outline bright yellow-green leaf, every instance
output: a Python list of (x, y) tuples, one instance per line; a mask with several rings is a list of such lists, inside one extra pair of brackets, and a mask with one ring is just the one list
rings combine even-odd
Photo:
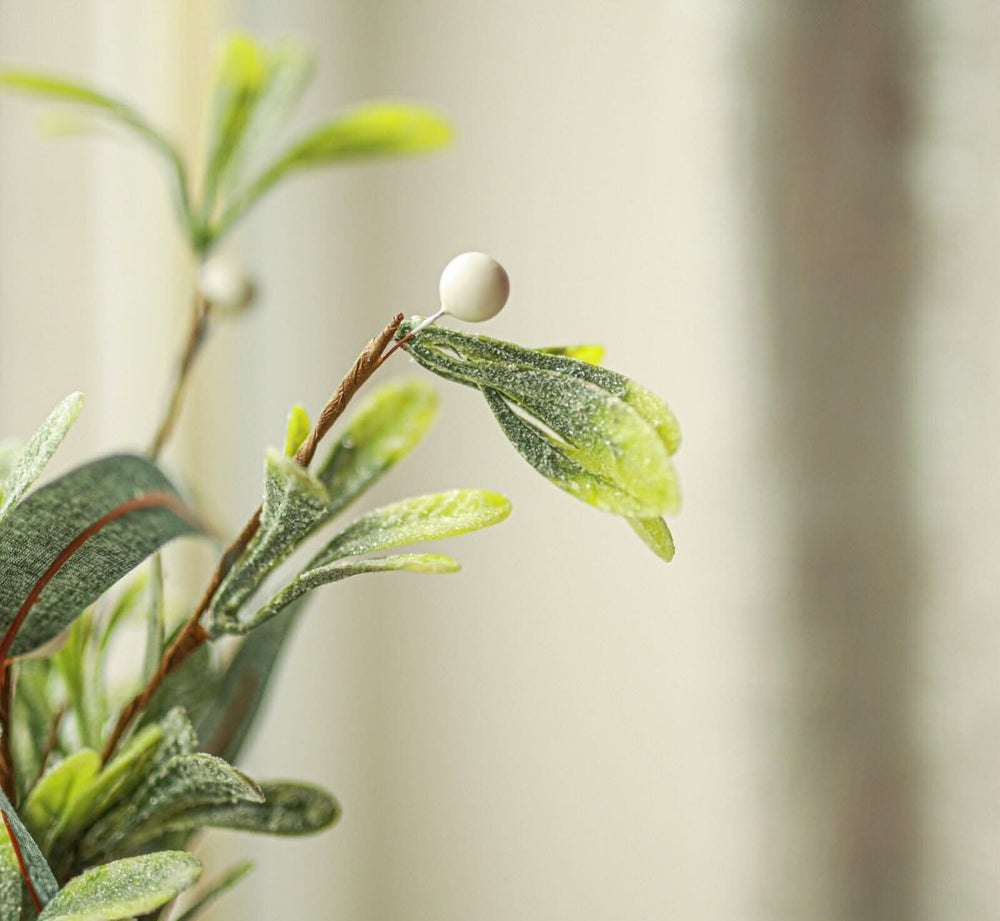
[(604, 346), (597, 344), (582, 344), (578, 345), (542, 348), (537, 350), (546, 353), (576, 359), (594, 365), (600, 365), (604, 356)]
[(289, 457), (293, 457), (310, 432), (310, 421), (306, 410), (301, 405), (295, 404), (289, 412), (286, 427), (286, 433), (284, 447), (284, 454)]
[(48, 771), (32, 789), (22, 809), (22, 815), (27, 826), (36, 840), (44, 843), (47, 839), (49, 831), (60, 821), (71, 807), (74, 801), (99, 772), (101, 765), (100, 755), (95, 751), (88, 749), (81, 749)]
[(656, 555), (668, 562), (674, 558), (674, 544), (670, 531), (663, 518), (627, 518), (628, 522), (636, 533)]

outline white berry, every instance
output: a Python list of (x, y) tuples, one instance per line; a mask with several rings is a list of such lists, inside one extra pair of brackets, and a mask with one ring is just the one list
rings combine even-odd
[(199, 271), (197, 284), (202, 295), (216, 308), (225, 313), (235, 313), (247, 307), (252, 302), (255, 292), (253, 282), (247, 277), (238, 261), (230, 257), (218, 255), (210, 258), (202, 265)]
[(510, 284), (507, 272), (492, 256), (477, 252), (468, 252), (455, 257), (447, 265), (441, 275), (439, 287), (442, 310), (458, 319), (468, 322), (481, 322), (492, 318), (502, 310), (509, 296)]

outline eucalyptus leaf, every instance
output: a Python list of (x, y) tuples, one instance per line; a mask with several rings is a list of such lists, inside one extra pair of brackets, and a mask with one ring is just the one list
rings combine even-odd
[(175, 917), (171, 921), (192, 921), (204, 909), (226, 891), (234, 886), (253, 870), (254, 866), (253, 861), (246, 861), (235, 864), (220, 876), (209, 882), (186, 907), (183, 912)]
[(148, 822), (139, 830), (129, 835), (124, 842), (125, 846), (134, 848), (167, 832), (192, 832), (202, 828), (212, 827), (282, 836), (299, 836), (315, 833), (333, 824), (340, 817), (341, 807), (329, 793), (315, 786), (292, 782), (272, 782), (259, 785), (265, 800), (259, 803), (245, 801), (207, 804), (175, 812), (158, 822)]
[(3, 490), (3, 503), (0, 507), (0, 519), (6, 516), (40, 474), (66, 435), (83, 405), (84, 395), (78, 392), (69, 395), (58, 404), (20, 452), (5, 480)]
[(23, 818), (32, 835), (48, 849), (50, 845), (50, 833), (72, 807), (74, 802), (94, 779), (101, 769), (101, 757), (95, 750), (85, 748), (77, 751), (45, 773), (31, 791), (22, 808)]
[[(16, 506), (0, 524), (0, 629), (8, 636), (17, 630), (9, 654), (22, 656), (52, 639), (97, 597), (159, 547), (175, 537), (195, 533), (199, 527), (171, 485), (152, 463), (134, 455), (115, 455), (81, 466), (37, 491)], [(15, 620), (26, 611), (18, 628)]]
[(13, 835), (32, 886), (40, 902), (44, 906), (51, 900), (58, 890), (58, 884), (38, 845), (30, 834), (4, 792), (0, 788), (0, 812), (2, 812), (8, 835)]
[(165, 851), (119, 860), (92, 868), (71, 880), (46, 907), (38, 921), (120, 921), (153, 911), (171, 900), (195, 883), (201, 874), (201, 862), (193, 855), (179, 851)]
[(413, 448), (428, 430), (436, 414), (437, 398), (434, 389), (423, 380), (408, 379), (382, 384), (350, 419), (340, 436), (317, 470), (316, 477), (328, 490), (330, 501), (326, 518), (333, 517), (344, 509)]
[(401, 554), (360, 560), (344, 561), (322, 565), (303, 571), (251, 617), (242, 619), (231, 625), (226, 624), (226, 632), (243, 633), (252, 630), (277, 615), (286, 607), (314, 589), (355, 575), (380, 572), (405, 571), (433, 574), (451, 573), (459, 570), (460, 566), (456, 560), (440, 554)]

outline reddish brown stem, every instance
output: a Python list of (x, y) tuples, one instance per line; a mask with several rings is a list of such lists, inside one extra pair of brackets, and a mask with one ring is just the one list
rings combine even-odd
[[(124, 708), (103, 749), (102, 758), (107, 761), (134, 717), (145, 707), (164, 679), (209, 637), (200, 623), (222, 581), (245, 549), (259, 528), (262, 507), (258, 506), (249, 520), (223, 553), (201, 598), (189, 618), (165, 652), (157, 669), (151, 674), (143, 688)], [(311, 431), (296, 453), (295, 461), (304, 468), (309, 465), (321, 440), (340, 416), (352, 398), (380, 365), (385, 350), (403, 319), (403, 314), (397, 314), (381, 332), (371, 340), (356, 360), (320, 413)]]
[(17, 862), (19, 871), (27, 889), (36, 913), (41, 913), (43, 908), (29, 873), (17, 838), (14, 833), (7, 815), (0, 810), (0, 813)]

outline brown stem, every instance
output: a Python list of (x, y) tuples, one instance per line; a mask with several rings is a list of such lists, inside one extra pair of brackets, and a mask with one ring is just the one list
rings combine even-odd
[(192, 299), (192, 316), (187, 338), (176, 371), (173, 388), (167, 407), (154, 437), (147, 451), (147, 456), (152, 460), (157, 459), (172, 433), (178, 419), (184, 391), (188, 381), (191, 369), (204, 341), (211, 310), (211, 304), (196, 287)]
[[(205, 591), (189, 618), (165, 652), (157, 669), (151, 674), (142, 690), (126, 705), (105, 745), (102, 755), (104, 761), (108, 760), (130, 723), (149, 701), (167, 675), (179, 667), (186, 658), (208, 639), (208, 633), (200, 624), (200, 619), (208, 608), (220, 584), (258, 530), (262, 509), (259, 505), (248, 521), (222, 554)], [(343, 412), (352, 398), (382, 363), (383, 353), (403, 319), (403, 314), (397, 314), (382, 331), (368, 343), (322, 409), (311, 431), (296, 453), (294, 461), (305, 468), (309, 465), (321, 440)]]

